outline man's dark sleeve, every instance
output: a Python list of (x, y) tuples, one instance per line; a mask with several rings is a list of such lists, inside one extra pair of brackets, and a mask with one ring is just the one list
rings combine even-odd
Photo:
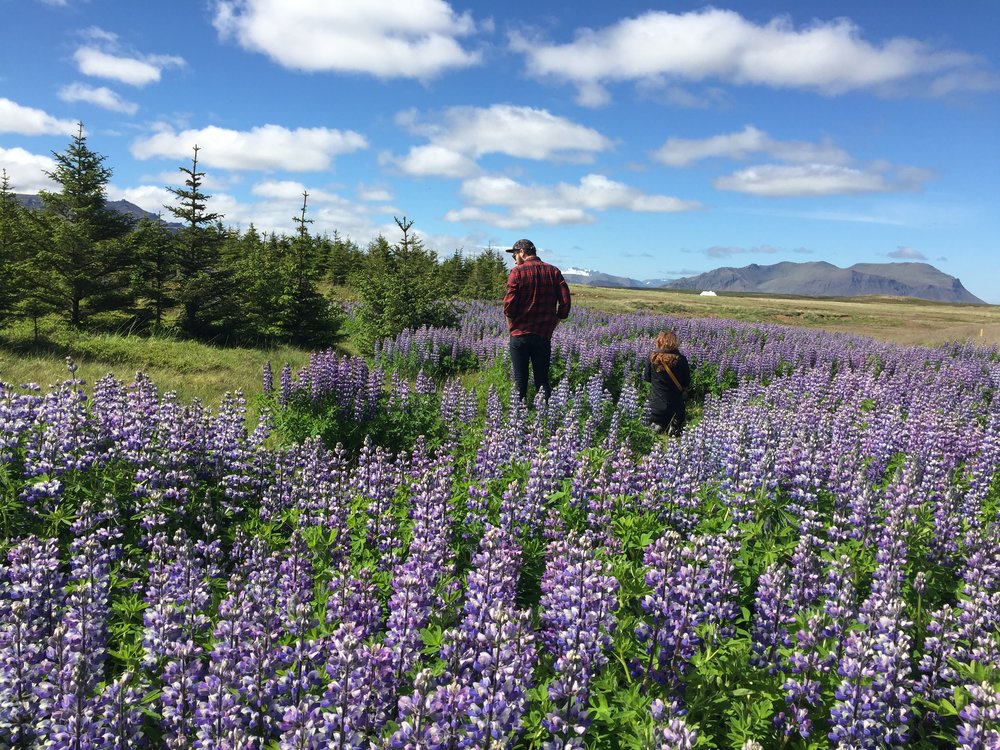
[(559, 287), (558, 291), (559, 295), (556, 314), (558, 319), (566, 319), (569, 314), (571, 306), (571, 297), (569, 288), (560, 271), (557, 270)]
[(516, 300), (518, 285), (515, 270), (513, 268), (508, 276), (505, 295), (503, 301), (503, 311), (505, 316), (509, 319), (518, 313)]

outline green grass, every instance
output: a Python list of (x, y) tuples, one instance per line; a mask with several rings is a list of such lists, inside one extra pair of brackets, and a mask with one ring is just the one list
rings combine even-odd
[(262, 391), (262, 376), (265, 362), (270, 361), (276, 376), (286, 361), (296, 370), (308, 362), (309, 352), (286, 346), (263, 349), (215, 346), (168, 337), (80, 332), (53, 321), (46, 321), (38, 342), (34, 341), (31, 329), (26, 325), (9, 326), (0, 336), (0, 380), (14, 384), (33, 382), (45, 388), (68, 377), (66, 361), (70, 357), (78, 366), (77, 375), (89, 385), (109, 373), (129, 384), (138, 372), (144, 372), (163, 392), (175, 390), (182, 401), (197, 399), (208, 405), (217, 405), (225, 393), (240, 390), (249, 399)]

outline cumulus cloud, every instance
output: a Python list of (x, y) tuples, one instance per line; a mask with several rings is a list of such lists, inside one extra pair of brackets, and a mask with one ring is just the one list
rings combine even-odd
[(78, 129), (78, 125), (75, 121), (56, 118), (39, 109), (23, 106), (9, 99), (0, 97), (0, 132), (7, 132), (25, 135), (74, 135)]
[(238, 201), (227, 193), (212, 197), (212, 209), (225, 214), (225, 224), (246, 229), (251, 223), (262, 232), (290, 233), (295, 230), (293, 217), (297, 217), (301, 209), (303, 192), (308, 192), (307, 218), (311, 219), (310, 232), (318, 234), (337, 232), (341, 237), (354, 239), (360, 243), (368, 242), (381, 231), (384, 223), (381, 219), (390, 209), (348, 199), (334, 191), (293, 180), (264, 180), (252, 185), (250, 192), (252, 197), (260, 200)]
[(170, 55), (147, 55), (121, 51), (117, 35), (98, 28), (90, 28), (86, 33), (90, 42), (78, 48), (74, 54), (78, 69), (84, 75), (109, 79), (132, 86), (140, 87), (160, 81), (163, 69), (182, 66), (186, 63), (181, 57)]
[(11, 192), (18, 193), (36, 193), (40, 190), (56, 190), (58, 186), (44, 174), (53, 170), (56, 166), (55, 161), (50, 157), (32, 153), (22, 148), (4, 148), (0, 145), (0, 166), (6, 173)]
[(753, 154), (763, 153), (783, 161), (835, 164), (845, 164), (850, 161), (849, 155), (828, 141), (818, 144), (802, 141), (782, 141), (774, 139), (764, 132), (748, 124), (742, 131), (717, 135), (702, 139), (670, 138), (651, 156), (657, 161), (668, 166), (684, 167), (703, 159), (715, 157), (743, 160)]
[(577, 86), (580, 104), (595, 106), (607, 102), (606, 85), (619, 81), (642, 82), (659, 79), (694, 82), (717, 81), (738, 85), (755, 85), (817, 91), (831, 96), (857, 90), (880, 90), (917, 82), (930, 83), (931, 91), (937, 81), (947, 81), (948, 90), (981, 86), (982, 63), (970, 54), (938, 49), (918, 40), (898, 36), (879, 42), (866, 41), (859, 26), (844, 18), (797, 27), (786, 17), (778, 17), (765, 24), (754, 23), (734, 11), (710, 8), (682, 13), (651, 11), (597, 30), (581, 29), (570, 43), (554, 44), (520, 34), (511, 35), (511, 48), (525, 55), (530, 74), (568, 81)]
[(394, 199), (392, 193), (388, 188), (369, 186), (360, 186), (357, 192), (358, 196), (361, 200), (366, 202), (385, 203)]
[(400, 78), (429, 79), (449, 69), (463, 68), (480, 62), (480, 53), (464, 49), (458, 40), (475, 32), (475, 23), (468, 13), (458, 14), (444, 0), (407, 0), (406, 4), (391, 0), (339, 0), (335, 2), (288, 3), (283, 0), (216, 0), (213, 22), (222, 39), (233, 39), (245, 49), (264, 54), (284, 67), (306, 71), (329, 71), (370, 74), (382, 78)]
[(22, 148), (18, 147), (7, 149), (0, 147), (0, 167), (6, 171), (11, 191), (18, 193), (36, 193), (40, 190), (52, 190), (58, 187), (55, 183), (48, 178), (45, 173), (55, 170), (55, 161), (48, 156), (34, 154)]
[(468, 177), (478, 172), (477, 160), (486, 154), (500, 154), (521, 159), (540, 160), (560, 159), (579, 162), (590, 161), (594, 154), (608, 150), (613, 142), (595, 130), (537, 108), (498, 104), (486, 108), (470, 107), (456, 107), (445, 110), (438, 119), (424, 120), (415, 112), (406, 112), (397, 117), (397, 122), (411, 132), (426, 137), (430, 143), (414, 147), (405, 157), (385, 157), (405, 173), (416, 176)]
[(889, 252), (888, 256), (892, 258), (907, 260), (917, 260), (922, 261), (928, 259), (925, 255), (919, 251), (911, 247), (905, 246), (899, 246), (896, 250)]
[(138, 105), (125, 99), (107, 87), (93, 87), (80, 83), (75, 83), (59, 88), (58, 95), (60, 99), (69, 103), (84, 102), (106, 109), (127, 114), (134, 114), (138, 109)]
[(765, 164), (741, 170), (715, 180), (715, 188), (765, 197), (825, 196), (832, 195), (894, 192), (915, 190), (932, 175), (928, 172), (911, 168), (897, 169), (894, 174), (888, 173), (884, 165), (877, 164), (862, 168), (825, 164), (783, 165)]
[(190, 159), (194, 145), (199, 146), (199, 163), (207, 167), (240, 170), (261, 170), (320, 171), (329, 169), (334, 157), (364, 149), (368, 145), (365, 137), (355, 132), (324, 128), (298, 128), (291, 130), (281, 126), (268, 124), (244, 132), (212, 126), (176, 132), (167, 127), (152, 136), (135, 141), (129, 149), (137, 159), (168, 158), (185, 161)]
[(533, 225), (589, 224), (595, 222), (594, 212), (615, 209), (638, 212), (672, 213), (699, 209), (700, 204), (668, 196), (646, 194), (637, 189), (596, 174), (588, 174), (576, 185), (562, 183), (552, 186), (526, 185), (504, 176), (484, 176), (471, 179), (463, 183), (461, 191), (469, 206), (447, 212), (445, 218), (450, 221), (476, 221), (507, 229), (523, 228)]

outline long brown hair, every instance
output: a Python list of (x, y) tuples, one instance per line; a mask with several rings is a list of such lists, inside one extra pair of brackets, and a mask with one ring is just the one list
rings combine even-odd
[(656, 337), (656, 350), (650, 356), (650, 360), (657, 370), (663, 372), (668, 366), (672, 367), (680, 361), (680, 356), (678, 351), (679, 343), (678, 337), (671, 331), (661, 331)]

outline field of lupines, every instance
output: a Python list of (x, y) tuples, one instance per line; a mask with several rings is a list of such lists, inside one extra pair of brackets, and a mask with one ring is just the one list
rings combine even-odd
[[(0, 385), (0, 519), (4, 564), (0, 578), (0, 748), (936, 748), (1000, 746), (1000, 354), (969, 345), (906, 349), (861, 338), (773, 326), (578, 311), (554, 336), (556, 388), (531, 411), (510, 403), (504, 326), (496, 306), (469, 307), (461, 329), (412, 331), (382, 344), (372, 362), (318, 352), (303, 371), (267, 370), (260, 423), (247, 425), (247, 403), (237, 394), (212, 411), (161, 392), (141, 374), (129, 385), (107, 377), (88, 390), (72, 376), (53, 388)], [(676, 329), (694, 368), (695, 421), (679, 439), (657, 439), (645, 425), (640, 367), (655, 331)]]

